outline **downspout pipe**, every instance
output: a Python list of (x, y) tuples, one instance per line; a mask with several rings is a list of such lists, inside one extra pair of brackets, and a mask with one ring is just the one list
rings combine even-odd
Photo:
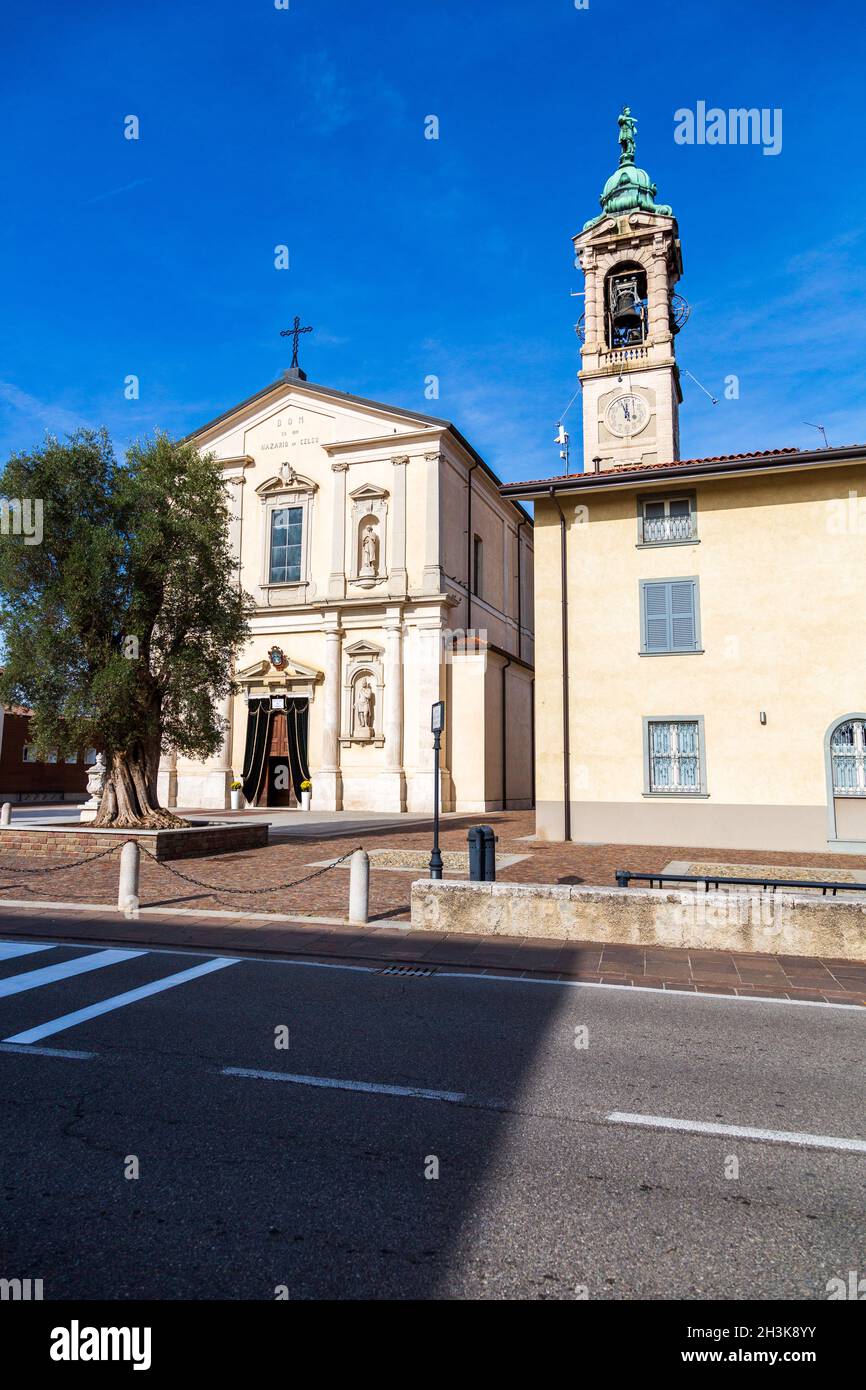
[(517, 542), (517, 656), (522, 659), (522, 565), (521, 528), (527, 523), (524, 517), (518, 523), (516, 536)]
[(477, 466), (477, 462), (473, 462), (468, 470), (467, 477), (467, 604), (466, 628), (467, 636), (471, 627), (471, 605), (473, 581), (472, 565), (473, 555), (472, 508), (472, 487), (471, 480), (472, 474)]
[(565, 516), (554, 489), (550, 487), (549, 494), (559, 513), (560, 522), (561, 574), (562, 645), (562, 698), (563, 720), (563, 785), (564, 807), (564, 838), (568, 842), (571, 838), (570, 781), (570, 729), (569, 706), (568, 599), (567, 537)]
[(509, 656), (504, 663), (502, 670), (501, 701), (501, 754), (502, 776), (502, 811), (507, 810), (507, 739), (506, 710), (506, 693), (507, 671), (512, 662)]

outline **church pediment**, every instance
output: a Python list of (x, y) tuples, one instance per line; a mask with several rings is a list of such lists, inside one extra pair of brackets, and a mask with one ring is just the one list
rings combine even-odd
[(219, 457), (225, 458), (242, 454), (264, 459), (269, 453), (278, 460), (286, 445), (330, 447), (337, 440), (389, 439), (396, 444), (395, 436), (429, 432), (449, 426), (447, 421), (286, 376), (206, 424), (186, 438), (200, 447), (212, 448)]
[(387, 499), (389, 495), (385, 489), (372, 484), (365, 484), (353, 490), (349, 494), (352, 500), (356, 502), (379, 501)]
[(372, 660), (380, 658), (385, 648), (366, 639), (362, 639), (346, 646), (345, 653), (354, 661), (368, 659)]
[(323, 672), (317, 668), (311, 667), (288, 656), (284, 656), (282, 666), (276, 666), (268, 659), (257, 662), (236, 672), (235, 679), (240, 685), (257, 685), (267, 681), (282, 683), (288, 681), (317, 683), (323, 679)]
[(257, 487), (256, 491), (259, 496), (265, 497), (286, 492), (296, 493), (300, 492), (315, 493), (318, 489), (318, 484), (304, 475), (296, 472), (287, 464), (278, 475), (271, 476)]

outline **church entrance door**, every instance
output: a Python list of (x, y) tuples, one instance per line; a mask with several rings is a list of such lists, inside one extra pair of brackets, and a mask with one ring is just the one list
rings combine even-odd
[(300, 801), (302, 781), (309, 778), (307, 746), (308, 736), (308, 703), (306, 699), (287, 696), (250, 697), (249, 701), (246, 746), (243, 776), (244, 793), (249, 803), (262, 806), (287, 807), (297, 805)]

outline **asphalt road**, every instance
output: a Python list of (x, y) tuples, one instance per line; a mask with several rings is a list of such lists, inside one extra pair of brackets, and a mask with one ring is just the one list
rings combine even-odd
[[(826, 1299), (827, 1280), (866, 1270), (864, 1071), (864, 1010), (449, 974), (399, 975), (374, 969), (150, 951), (118, 955), (68, 945), (6, 956), (0, 944), (1, 1278), (42, 1278), (45, 1298), (305, 1299), (320, 1298), (648, 1298)], [(670, 1125), (727, 1125), (760, 1133), (708, 1133)]]

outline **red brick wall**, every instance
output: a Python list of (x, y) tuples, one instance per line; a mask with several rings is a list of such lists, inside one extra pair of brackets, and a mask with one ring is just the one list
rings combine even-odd
[[(8, 855), (18, 858), (59, 858), (70, 861), (88, 858), (112, 847), (118, 850), (127, 840), (137, 838), (133, 832), (97, 833), (84, 827), (61, 831), (17, 828), (0, 828), (0, 855)], [(194, 828), (187, 831), (163, 831), (140, 837), (139, 843), (159, 860), (206, 856), (262, 847), (268, 844), (268, 824), (257, 824)], [(116, 856), (119, 867), (119, 852)]]
[(15, 801), (23, 796), (36, 794), (42, 797), (56, 796), (58, 799), (86, 793), (87, 770), (81, 758), (77, 764), (24, 762), (23, 750), (29, 739), (30, 716), (7, 712), (4, 719), (2, 745), (0, 752), (0, 795)]

